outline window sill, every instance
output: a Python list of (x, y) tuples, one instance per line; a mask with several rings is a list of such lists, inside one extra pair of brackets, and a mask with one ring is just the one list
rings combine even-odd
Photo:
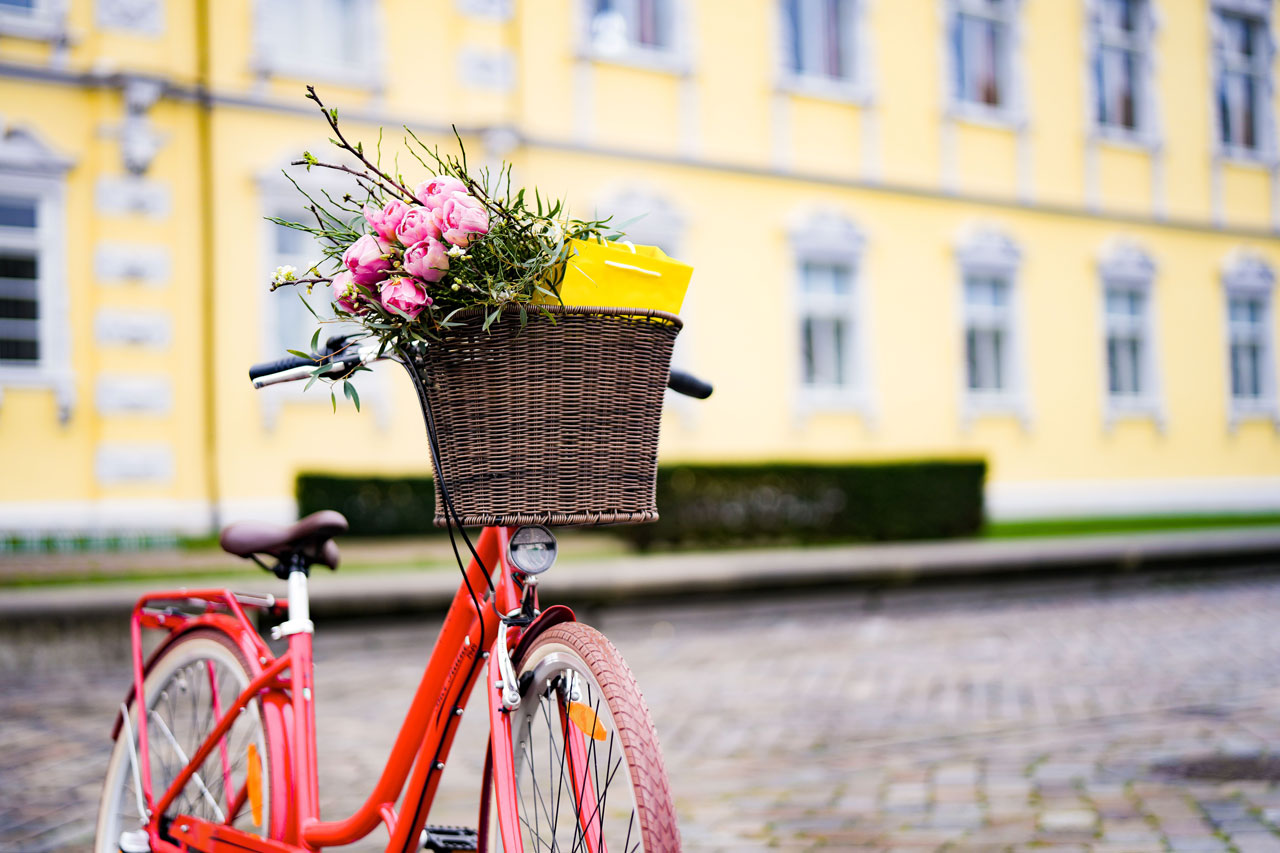
[(962, 419), (966, 427), (979, 419), (990, 417), (1014, 417), (1019, 421), (1023, 429), (1028, 429), (1030, 422), (1030, 412), (1026, 401), (1022, 396), (1007, 392), (981, 392), (966, 390), (962, 406)]
[(1280, 407), (1275, 400), (1265, 399), (1245, 401), (1232, 400), (1229, 415), (1229, 429), (1233, 432), (1246, 422), (1264, 422), (1269, 423), (1280, 432)]
[(254, 71), (257, 76), (265, 78), (283, 78), (312, 83), (319, 83), (346, 88), (377, 92), (383, 90), (383, 79), (381, 74), (372, 71), (366, 66), (354, 66), (347, 69), (338, 66), (294, 64), (288, 63), (260, 63), (254, 65)]
[(1215, 151), (1215, 158), (1218, 162), (1240, 167), (1265, 171), (1275, 168), (1277, 164), (1276, 154), (1235, 146), (1220, 145)]
[(687, 56), (672, 49), (660, 49), (646, 48), (630, 45), (620, 50), (603, 50), (589, 43), (578, 51), (578, 58), (596, 63), (616, 65), (679, 76), (688, 76), (692, 71), (692, 64)]
[(866, 86), (851, 79), (842, 79), (813, 75), (784, 74), (778, 79), (776, 87), (779, 92), (795, 96), (806, 97), (863, 107), (869, 106), (872, 102), (871, 94)]
[(801, 386), (797, 394), (795, 405), (795, 414), (799, 420), (819, 415), (858, 415), (869, 420), (873, 417), (873, 409), (869, 397), (863, 392), (847, 389), (825, 389), (808, 386)]
[(1109, 397), (1107, 402), (1104, 423), (1106, 429), (1110, 430), (1117, 424), (1124, 421), (1139, 421), (1150, 420), (1162, 433), (1166, 424), (1165, 414), (1162, 407), (1158, 401), (1149, 399), (1132, 399)]
[(1018, 131), (1024, 128), (1026, 123), (1026, 115), (1007, 107), (1001, 108), (967, 102), (951, 101), (943, 115), (950, 120), (1001, 130)]
[(19, 15), (0, 11), (0, 36), (5, 36), (38, 41), (60, 42), (66, 40), (68, 33), (63, 17), (52, 12), (34, 15)]
[(1162, 147), (1159, 139), (1153, 135), (1139, 130), (1132, 130), (1115, 126), (1094, 124), (1090, 139), (1097, 143), (1121, 149), (1150, 154), (1156, 152)]

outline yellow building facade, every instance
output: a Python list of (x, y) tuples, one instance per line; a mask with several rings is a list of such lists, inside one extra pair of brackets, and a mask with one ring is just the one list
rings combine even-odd
[[(448, 147), (456, 124), (474, 160), (513, 162), (516, 181), (564, 196), (579, 215), (614, 213), (637, 242), (658, 244), (696, 267), (676, 362), (718, 386), (708, 403), (671, 399), (664, 418), (664, 460), (839, 460), (982, 455), (989, 460), (988, 512), (998, 517), (1280, 510), (1280, 419), (1276, 383), (1275, 269), (1280, 268), (1280, 160), (1275, 117), (1276, 11), (1262, 0), (0, 0), (0, 531), (8, 536), (134, 530), (200, 533), (234, 517), (289, 518), (294, 475), (302, 470), (391, 473), (428, 471), (426, 445), (414, 395), (395, 365), (384, 364), (363, 384), (364, 412), (330, 408), (329, 394), (286, 385), (253, 392), (245, 368), (306, 344), (315, 323), (291, 292), (267, 292), (274, 267), (315, 262), (307, 244), (263, 217), (301, 215), (300, 197), (280, 173), (302, 151), (324, 152), (327, 128), (302, 89), (313, 82), (353, 135), (395, 151), (406, 125), (426, 141)], [(399, 168), (412, 177), (418, 164), (402, 153)]]

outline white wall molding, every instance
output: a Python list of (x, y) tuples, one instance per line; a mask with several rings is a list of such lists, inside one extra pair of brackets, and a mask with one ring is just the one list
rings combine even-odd
[(100, 177), (95, 184), (95, 208), (99, 213), (110, 216), (141, 215), (156, 219), (163, 219), (169, 217), (172, 207), (170, 188), (165, 184), (130, 175), (121, 177)]
[(98, 377), (96, 384), (96, 404), (98, 412), (104, 415), (140, 415), (161, 416), (169, 414), (173, 407), (172, 383), (169, 377), (163, 375), (149, 376), (122, 375), (110, 376)]
[(94, 322), (95, 340), (102, 346), (141, 346), (156, 349), (166, 349), (172, 341), (172, 319), (166, 312), (124, 311), (104, 308), (97, 311)]
[(460, 49), (457, 56), (459, 80), (466, 86), (501, 93), (509, 93), (515, 88), (515, 59), (510, 50), (505, 48), (493, 49), (468, 46)]
[(1079, 480), (988, 483), (986, 489), (987, 516), (994, 520), (1013, 520), (1043, 518), (1074, 518), (1225, 513), (1259, 513), (1280, 511), (1280, 478), (1257, 477), (1241, 478), (1179, 478), (1140, 480)]
[(166, 287), (170, 283), (171, 267), (170, 253), (167, 247), (141, 244), (101, 243), (95, 248), (94, 261), (95, 274), (100, 283), (108, 285), (119, 285), (139, 283), (152, 288)]
[(178, 500), (167, 498), (149, 499), (115, 499), (95, 501), (0, 502), (0, 534), (37, 535), (53, 533), (72, 535), (98, 535), (120, 533), (157, 532), (202, 535), (209, 533), (211, 517), (209, 502), (201, 500)]
[(456, 4), (459, 11), (464, 14), (476, 17), (486, 18), (501, 22), (509, 20), (514, 13), (513, 0), (456, 0)]
[(168, 484), (173, 481), (175, 468), (174, 453), (171, 446), (163, 444), (103, 443), (98, 446), (95, 456), (95, 476), (102, 485), (140, 484)]
[(120, 30), (148, 36), (157, 36), (162, 34), (165, 26), (164, 7), (162, 0), (97, 0), (95, 20), (98, 27), (104, 29)]

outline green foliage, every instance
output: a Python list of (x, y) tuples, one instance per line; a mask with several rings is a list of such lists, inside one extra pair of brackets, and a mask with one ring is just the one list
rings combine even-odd
[[(657, 481), (660, 522), (648, 525), (620, 526), (612, 530), (641, 549), (657, 546), (714, 546), (798, 542), (926, 539), (978, 535), (982, 529), (985, 462), (978, 460), (934, 460), (861, 464), (788, 464), (680, 465), (660, 467)], [(434, 494), (430, 477), (378, 477), (302, 474), (296, 479), (299, 508), (303, 514), (331, 507), (346, 515), (356, 535), (433, 534)]]
[(714, 546), (793, 542), (914, 540), (978, 535), (983, 525), (983, 488), (986, 466), (983, 460), (930, 460), (877, 463), (693, 465), (663, 466), (657, 479), (657, 502), (661, 517), (658, 523), (625, 529), (622, 533), (641, 549), (657, 546)]

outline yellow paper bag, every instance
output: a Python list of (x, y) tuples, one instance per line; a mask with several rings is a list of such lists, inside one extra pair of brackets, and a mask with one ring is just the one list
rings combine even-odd
[(622, 243), (572, 240), (573, 253), (567, 263), (560, 289), (561, 300), (564, 305), (655, 309), (679, 314), (692, 274), (692, 266), (668, 257), (660, 248)]

